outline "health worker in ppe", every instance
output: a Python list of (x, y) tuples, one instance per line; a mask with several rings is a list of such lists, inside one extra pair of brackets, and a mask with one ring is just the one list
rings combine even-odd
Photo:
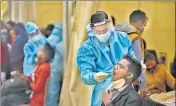
[(40, 48), (45, 45), (47, 41), (46, 39), (41, 33), (39, 30), (38, 26), (32, 22), (28, 22), (27, 24), (26, 22), (25, 28), (28, 34), (29, 40), (28, 38), (28, 42), (25, 44), (24, 48), (24, 52), (25, 56), (23, 64), (23, 71), (24, 75), (29, 76), (31, 75), (34, 70), (35, 66), (36, 66), (36, 62), (40, 61), (39, 59), (38, 61), (37, 55)]
[(46, 106), (58, 106), (59, 102), (58, 102), (59, 100), (61, 88), (62, 83), (63, 79), (63, 57), (64, 47), (62, 35), (62, 24), (58, 23), (56, 23), (53, 30), (51, 34), (47, 39), (47, 42), (53, 47), (55, 51), (55, 55), (52, 61), (51, 62), (51, 73), (49, 86), (48, 91), (46, 102)]
[(86, 84), (92, 86), (91, 105), (92, 106), (101, 106), (102, 102), (102, 95), (106, 88), (113, 82), (111, 81), (112, 77), (113, 71), (115, 67), (125, 54), (130, 56), (135, 57), (134, 53), (132, 50), (132, 45), (129, 37), (126, 33), (122, 32), (118, 32), (114, 30), (114, 28), (109, 24), (111, 24), (109, 19), (106, 13), (102, 11), (98, 11), (92, 15), (90, 21), (92, 22), (86, 26), (88, 35), (89, 37), (81, 46), (78, 51), (77, 58), (77, 63), (81, 76), (82, 81)]

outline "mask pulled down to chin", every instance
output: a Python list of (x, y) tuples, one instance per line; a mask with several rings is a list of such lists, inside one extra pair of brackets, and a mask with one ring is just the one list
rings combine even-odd
[(118, 79), (120, 80), (112, 81), (111, 83), (106, 89), (106, 91), (111, 90), (109, 89), (116, 88), (117, 89), (123, 87), (125, 84), (125, 79)]

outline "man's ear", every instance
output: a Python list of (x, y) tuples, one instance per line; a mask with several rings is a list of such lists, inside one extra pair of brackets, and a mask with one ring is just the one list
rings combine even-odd
[(127, 78), (127, 79), (131, 79), (133, 76), (133, 74), (132, 73), (128, 73)]

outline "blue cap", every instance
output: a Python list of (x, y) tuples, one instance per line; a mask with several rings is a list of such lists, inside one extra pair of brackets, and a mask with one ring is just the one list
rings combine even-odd
[(28, 34), (30, 34), (38, 31), (39, 28), (38, 27), (35, 23), (31, 22), (27, 22), (29, 23), (26, 23), (25, 28)]

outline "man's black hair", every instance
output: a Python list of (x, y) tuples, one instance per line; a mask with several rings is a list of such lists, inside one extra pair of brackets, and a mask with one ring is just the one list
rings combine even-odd
[(116, 20), (114, 16), (111, 16), (113, 25), (114, 27), (116, 24)]
[(154, 60), (157, 64), (157, 60), (155, 56), (151, 53), (146, 51), (144, 54), (144, 63), (148, 60)]
[(44, 46), (44, 51), (46, 55), (46, 61), (50, 61), (54, 56), (55, 54), (54, 49), (49, 45), (51, 44), (46, 43)]
[(13, 27), (17, 24), (13, 21), (8, 21), (7, 24), (9, 24)]
[(51, 32), (54, 28), (54, 25), (53, 24), (49, 24), (46, 28), (46, 30), (51, 30)]
[(133, 11), (130, 15), (130, 20), (129, 18), (130, 23), (135, 23), (141, 20), (143, 21), (147, 19), (148, 19), (148, 18), (145, 13), (146, 12), (144, 12), (140, 10), (137, 10)]
[(108, 19), (108, 15), (103, 11), (97, 11), (96, 13), (92, 15), (90, 20), (92, 24), (93, 23), (102, 22), (106, 19)]
[(130, 71), (133, 75), (132, 82), (133, 82), (141, 75), (142, 69), (141, 71), (142, 67), (141, 64), (134, 58), (130, 56), (126, 55), (125, 56), (124, 54), (123, 59), (127, 59), (130, 63), (129, 67), (128, 65), (129, 73)]
[(142, 38), (142, 41), (144, 45), (144, 50), (148, 49), (147, 48), (147, 45), (146, 40)]

